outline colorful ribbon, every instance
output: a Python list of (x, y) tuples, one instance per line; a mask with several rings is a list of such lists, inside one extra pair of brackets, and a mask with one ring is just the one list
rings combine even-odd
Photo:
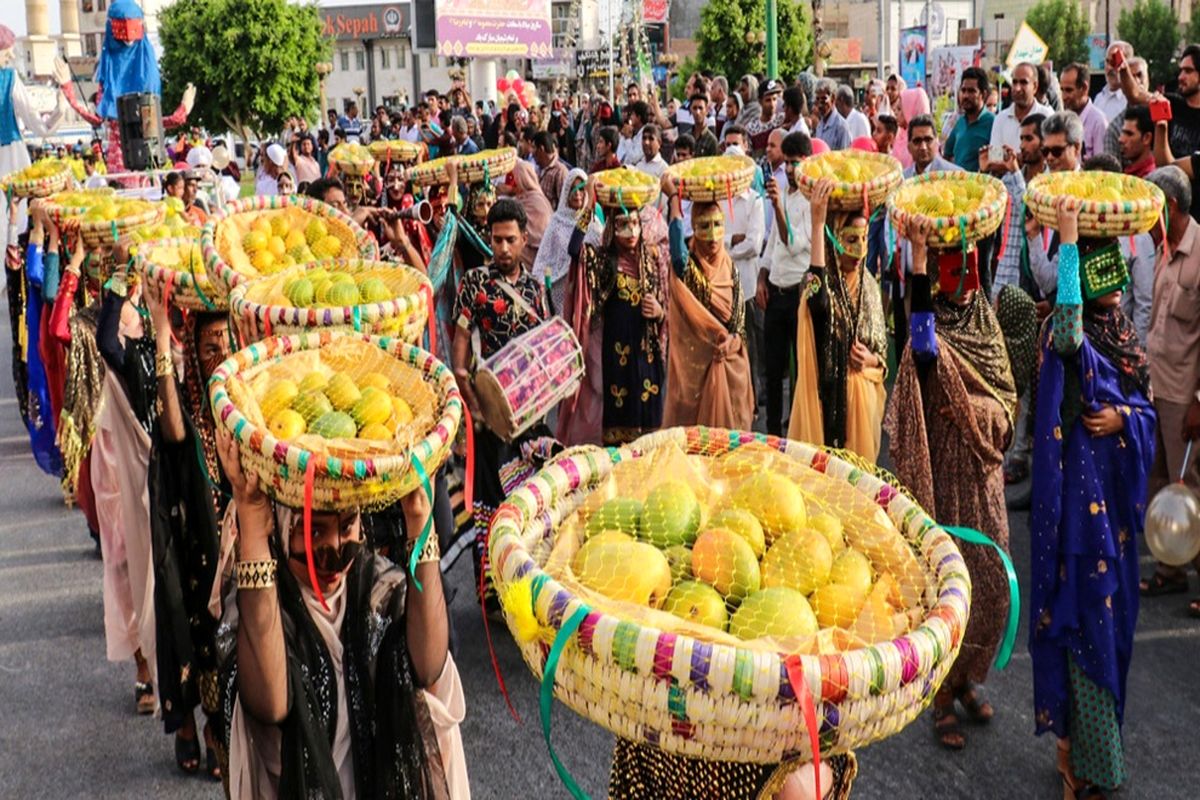
[(427, 518), (421, 533), (411, 550), (409, 557), (409, 571), (418, 590), (423, 592), (423, 588), (416, 574), (418, 556), (423, 549), (432, 530), (432, 522), (433, 518), (432, 507), (434, 501), (432, 485), (422, 463), (414, 453), (411, 457), (411, 461), (421, 483), (421, 487), (425, 491), (431, 506), (431, 513)]
[(575, 800), (591, 800), (559, 759), (551, 740), (551, 715), (555, 677), (559, 661), (566, 645), (574, 635), (590, 610), (586, 605), (581, 604), (563, 624), (556, 636), (546, 660), (540, 691), (540, 712), (543, 734), (555, 769), (561, 781)]
[(1007, 553), (986, 535), (974, 529), (962, 527), (942, 526), (944, 530), (956, 538), (971, 544), (992, 547), (1000, 557), (1005, 569), (1009, 590), (1010, 605), (1006, 628), (993, 665), (998, 670), (1006, 669), (1010, 661), (1019, 623), (1020, 609), (1020, 596), (1018, 580), (1012, 561)]
[(821, 798), (820, 748), (819, 731), (813, 699), (804, 675), (801, 657), (796, 654), (791, 654), (785, 660), (785, 666), (789, 681), (801, 710), (807, 731), (811, 750), (814, 775), (814, 787), (815, 797)]
[[(488, 568), (488, 560), (486, 536), (485, 537), (484, 553), (482, 557), (478, 588), (478, 596), (483, 618), (485, 637), (493, 669), (500, 690), (510, 714), (517, 723), (521, 725), (522, 721), (511, 700), (501, 670), (490, 633), (490, 623), (486, 606), (483, 601), (486, 590), (486, 579)], [(538, 576), (544, 579), (544, 574)], [(534, 583), (536, 589), (538, 584)], [(536, 598), (536, 593), (532, 596)]]
[(473, 483), (475, 468), (475, 452), (473, 419), (465, 401), (462, 405), (463, 413), (463, 424), (465, 428), (466, 448), (466, 461), (463, 494), (465, 507), (468, 513), (473, 513)]
[[(311, 452), (305, 468), (303, 519), (307, 569), (311, 584), (315, 594), (325, 611), (330, 611), (321, 589), (315, 567), (312, 542), (312, 509), (315, 473), (315, 457)], [(287, 535), (284, 531), (280, 535)]]

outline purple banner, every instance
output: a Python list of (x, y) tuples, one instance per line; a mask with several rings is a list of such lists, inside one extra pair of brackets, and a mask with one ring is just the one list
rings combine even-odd
[(439, 0), (436, 9), (436, 30), (439, 54), (445, 57), (520, 57), (534, 59), (553, 58), (550, 0)]

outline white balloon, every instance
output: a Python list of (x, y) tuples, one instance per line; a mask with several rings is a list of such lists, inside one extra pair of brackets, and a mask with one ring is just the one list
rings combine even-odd
[(1200, 502), (1193, 491), (1182, 483), (1174, 483), (1165, 487), (1154, 496), (1146, 510), (1144, 527), (1147, 544), (1151, 552), (1158, 561), (1171, 566), (1180, 566), (1191, 562), (1200, 552)]

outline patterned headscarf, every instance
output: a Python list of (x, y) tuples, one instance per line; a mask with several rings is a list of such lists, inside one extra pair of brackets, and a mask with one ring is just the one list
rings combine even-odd
[(996, 317), (1003, 334), (1015, 385), (1017, 395), (1022, 396), (1033, 378), (1036, 367), (1038, 349), (1036, 304), (1030, 296), (1016, 285), (1005, 285), (998, 294)]

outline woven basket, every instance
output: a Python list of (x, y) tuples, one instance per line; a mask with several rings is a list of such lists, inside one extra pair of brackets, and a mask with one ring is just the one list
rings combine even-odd
[[(269, 338), (243, 349), (219, 366), (208, 383), (214, 418), (235, 437), (241, 451), (243, 467), (256, 473), (265, 491), (276, 500), (295, 509), (305, 506), (305, 475), (310, 462), (313, 466), (312, 508), (321, 510), (374, 509), (389, 505), (422, 485), (421, 476), (412, 464), (419, 461), (426, 476), (432, 476), (448, 455), (463, 413), (463, 402), (451, 370), (425, 351), (394, 338), (342, 333), (325, 330), (290, 336)], [(365, 443), (352, 450), (330, 446), (324, 454), (274, 437), (267, 429), (247, 386), (257, 373), (290, 359), (307, 359), (309, 351), (322, 350), (322, 358), (341, 342), (367, 344), (370, 348), (358, 348), (365, 357), (353, 365), (381, 371), (398, 381), (421, 389), (409, 401), (421, 429), (413, 444), (402, 452)], [(416, 395), (429, 395), (424, 401)]]
[(201, 242), (207, 271), (213, 282), (215, 291), (222, 299), (243, 280), (262, 277), (250, 263), (241, 247), (240, 238), (235, 242), (233, 238), (241, 229), (240, 221), (234, 219), (240, 215), (282, 209), (292, 209), (324, 219), (331, 234), (342, 241), (342, 255), (352, 254), (365, 259), (373, 260), (378, 258), (378, 247), (374, 239), (347, 215), (324, 203), (314, 199), (297, 195), (285, 196), (248, 196), (226, 204), (221, 210), (211, 214), (201, 234)]
[(329, 161), (336, 166), (342, 172), (348, 175), (359, 177), (370, 174), (376, 160), (372, 157), (357, 159), (348, 157), (344, 151), (339, 151), (335, 147), (329, 156)]
[[(855, 182), (836, 181), (834, 190), (829, 201), (829, 209), (835, 211), (857, 211), (864, 208), (864, 198), (870, 209), (881, 205), (900, 184), (903, 178), (902, 166), (898, 160), (887, 154), (845, 150), (819, 154), (804, 160), (806, 165), (826, 159), (832, 160), (848, 158), (884, 164), (889, 169), (869, 181)], [(819, 179), (809, 176), (802, 166), (797, 172), (797, 184), (805, 196), (811, 198), (812, 191)]]
[[(667, 171), (676, 180), (682, 197), (697, 202), (723, 202), (749, 189), (753, 182), (756, 166), (753, 160), (747, 156), (720, 156), (695, 159), (668, 167)], [(698, 171), (711, 164), (712, 169), (699, 175), (682, 175), (683, 170)], [(734, 168), (729, 168), (733, 160), (741, 163)]]
[[(656, 202), (661, 192), (660, 184), (650, 176), (625, 167), (602, 171), (596, 174), (596, 200), (602, 207), (616, 209), (636, 210)], [(643, 183), (636, 185), (623, 185), (606, 182), (605, 176), (613, 177), (613, 173), (631, 173), (650, 179)]]
[[(546, 642), (583, 607), (587, 614), (561, 654), (554, 689), (560, 701), (624, 739), (653, 745), (677, 755), (727, 761), (773, 763), (795, 758), (810, 762), (813, 752), (784, 660), (798, 657), (820, 729), (820, 756), (841, 754), (898, 732), (925, 709), (957, 656), (968, 617), (971, 584), (964, 561), (948, 535), (898, 488), (834, 455), (810, 445), (757, 434), (702, 428), (674, 428), (648, 435), (621, 449), (582, 448), (553, 462), (510, 495), (491, 520), (488, 566), (501, 597), (519, 580), (533, 579), (533, 618), (550, 633), (523, 642), (508, 608), (505, 617), (531, 670), (541, 679), (546, 659)], [(759, 643), (752, 647), (717, 631), (719, 639), (703, 640), (676, 630), (664, 631), (619, 614), (597, 610), (543, 570), (559, 524), (579, 508), (619, 462), (640, 458), (663, 446), (677, 447), (688, 453), (714, 456), (756, 441), (837, 481), (833, 485), (870, 509), (880, 508), (915, 559), (916, 620), (909, 633), (892, 640), (824, 655), (777, 653)]]
[[(406, 265), (388, 262), (353, 259), (329, 259), (296, 266), (267, 277), (243, 282), (230, 291), (229, 304), (235, 322), (250, 341), (257, 341), (265, 336), (295, 334), (319, 328), (399, 337), (408, 343), (419, 344), (428, 318), (427, 298), (432, 296), (432, 285), (424, 274)], [(286, 283), (319, 268), (358, 276), (364, 273), (381, 278), (391, 291), (391, 298), (385, 301), (342, 307), (298, 307), (271, 303), (271, 298), (281, 293)]]
[(199, 240), (186, 237), (172, 237), (163, 239), (148, 240), (137, 245), (138, 252), (135, 262), (135, 269), (142, 271), (148, 280), (166, 280), (171, 286), (170, 301), (181, 308), (201, 312), (227, 311), (229, 306), (225, 299), (216, 297), (212, 282), (204, 271), (198, 274), (189, 269), (178, 269), (157, 263), (153, 260), (155, 249), (163, 247), (193, 246), (198, 256), (202, 253)]
[(27, 170), (22, 170), (5, 178), (0, 184), (0, 193), (11, 189), (13, 196), (28, 198), (38, 198), (45, 197), (65, 189), (71, 184), (73, 177), (70, 165), (66, 162), (59, 162), (59, 168), (52, 174), (36, 178), (21, 177)]
[(421, 145), (404, 140), (377, 140), (371, 142), (368, 147), (372, 155), (378, 163), (383, 164), (394, 162), (405, 164), (417, 163), (423, 152)]
[(966, 243), (975, 242), (995, 232), (1004, 220), (1008, 204), (1008, 194), (1003, 184), (995, 178), (985, 174), (960, 171), (934, 171), (906, 179), (888, 201), (889, 215), (894, 226), (903, 231), (913, 215), (898, 204), (908, 193), (917, 193), (928, 190), (937, 191), (948, 183), (974, 183), (983, 186), (984, 196), (979, 206), (971, 213), (929, 217), (935, 226), (927, 238), (927, 246), (936, 249), (959, 248), (962, 244), (964, 229)]
[[(1086, 238), (1107, 238), (1129, 236), (1149, 231), (1160, 221), (1166, 198), (1158, 187), (1143, 179), (1132, 176), (1103, 173), (1103, 180), (1117, 182), (1120, 196), (1137, 198), (1117, 201), (1080, 201), (1079, 236)], [(1060, 182), (1069, 178), (1079, 179), (1089, 173), (1043, 173), (1029, 182), (1024, 201), (1042, 226), (1058, 229), (1057, 203), (1062, 194), (1058, 189)]]
[[(87, 209), (80, 206), (67, 205), (56, 201), (57, 194), (46, 198), (45, 205), (47, 211), (58, 226), (65, 231), (77, 231), (81, 239), (86, 246), (93, 249), (111, 245), (119, 238), (144, 225), (156, 225), (165, 218), (166, 206), (160, 202), (149, 203), (147, 208), (143, 212), (127, 215), (104, 221), (89, 221), (82, 218)], [(100, 188), (91, 190), (81, 190), (90, 195), (105, 196), (112, 196), (116, 194), (112, 189)]]
[(444, 157), (419, 164), (412, 169), (410, 176), (413, 182), (421, 186), (444, 185), (450, 183), (445, 168), (450, 157), (456, 159), (458, 164), (458, 179), (460, 183), (468, 184), (481, 182), (486, 178), (491, 179), (505, 175), (513, 170), (516, 162), (516, 149), (508, 147), (491, 150), (485, 150), (473, 155)]

